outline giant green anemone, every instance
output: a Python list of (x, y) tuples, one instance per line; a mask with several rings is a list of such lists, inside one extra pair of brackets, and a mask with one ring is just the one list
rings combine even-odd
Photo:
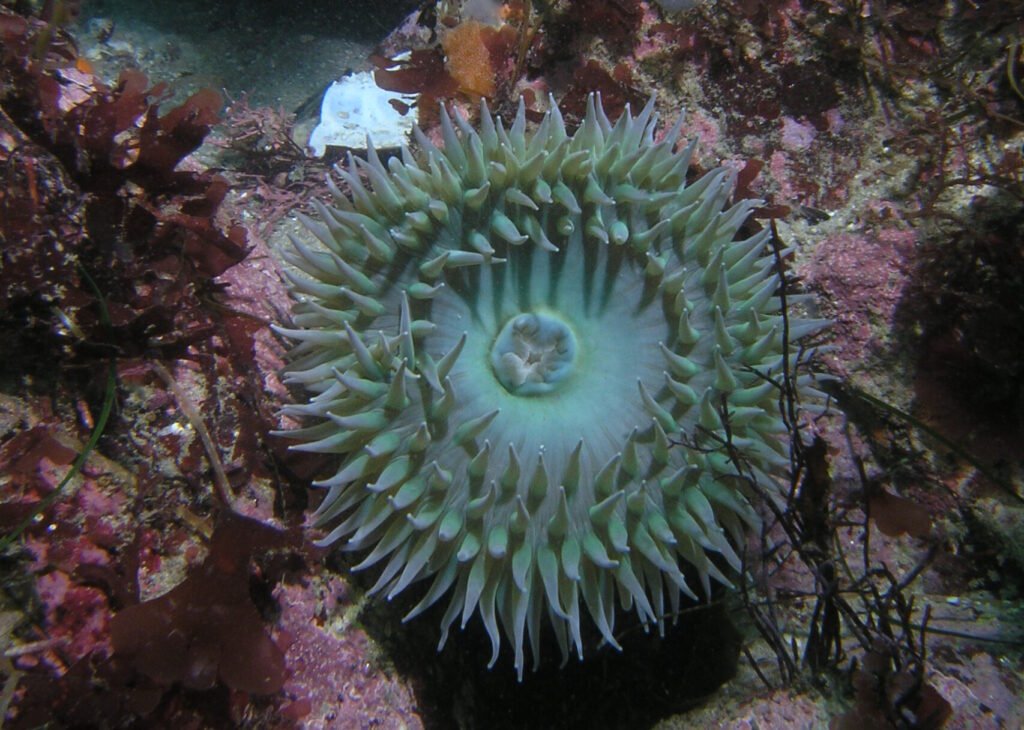
[[(289, 276), (296, 300), (293, 326), (278, 331), (295, 341), (286, 378), (310, 392), (309, 402), (284, 409), (312, 424), (290, 433), (300, 450), (342, 455), (337, 473), (315, 484), (329, 490), (315, 515), (318, 525), (334, 527), (323, 541), (367, 553), (356, 569), (382, 564), (374, 591), (391, 598), (419, 580), (432, 579), (410, 618), (449, 594), (440, 644), (457, 618), (463, 626), (478, 611), (498, 657), (502, 631), (511, 643), (521, 678), (527, 639), (536, 663), (545, 616), (566, 657), (572, 645), (582, 657), (585, 616), (613, 647), (617, 606), (658, 627), (679, 609), (681, 596), (709, 596), (711, 579), (729, 585), (723, 567), (740, 568), (736, 546), (759, 517), (746, 498), (751, 478), (770, 489), (789, 467), (788, 429), (779, 413), (781, 374), (796, 371), (804, 357), (786, 352), (784, 339), (797, 340), (822, 327), (822, 322), (781, 317), (780, 282), (765, 232), (734, 241), (756, 200), (727, 205), (735, 175), (720, 168), (687, 182), (693, 143), (677, 150), (679, 124), (657, 142), (653, 98), (636, 117), (627, 110), (613, 125), (592, 96), (582, 125), (570, 135), (554, 102), (534, 132), (528, 131), (523, 105), (508, 129), (483, 106), (479, 130), (441, 110), (441, 148), (417, 130), (417, 148), (383, 162), (373, 149), (338, 172), (349, 192), (332, 185), (333, 207), (313, 203), (320, 220), (302, 219), (321, 247), (295, 240), (287, 260), (304, 274)], [(794, 381), (805, 396), (818, 396), (807, 374)]]

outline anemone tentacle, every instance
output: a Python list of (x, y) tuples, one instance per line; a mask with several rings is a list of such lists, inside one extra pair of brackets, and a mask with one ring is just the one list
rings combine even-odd
[[(723, 567), (740, 568), (736, 549), (745, 528), (759, 524), (727, 447), (738, 451), (748, 469), (771, 484), (788, 469), (788, 433), (779, 413), (777, 384), (785, 363), (794, 371), (814, 352), (786, 353), (777, 291), (780, 285), (765, 231), (734, 241), (757, 200), (728, 204), (736, 175), (722, 168), (687, 182), (692, 144), (677, 150), (679, 123), (658, 140), (653, 98), (635, 117), (628, 108), (613, 125), (592, 95), (582, 125), (570, 135), (554, 102), (535, 131), (528, 132), (523, 104), (508, 128), (483, 105), (479, 131), (441, 109), (441, 148), (417, 131), (418, 149), (382, 161), (371, 145), (366, 160), (351, 157), (339, 174), (351, 190), (346, 196), (333, 186), (333, 206), (317, 206), (318, 220), (302, 220), (321, 247), (296, 240), (286, 259), (301, 273), (290, 277), (296, 300), (292, 326), (277, 329), (295, 343), (286, 379), (311, 393), (308, 402), (284, 410), (313, 424), (292, 433), (297, 449), (342, 455), (337, 473), (316, 484), (328, 490), (315, 518), (331, 532), (321, 541), (368, 553), (357, 568), (382, 567), (374, 591), (391, 598), (419, 580), (433, 579), (409, 618), (449, 595), (440, 645), (453, 623), (479, 614), (492, 641), (494, 665), (504, 633), (514, 649), (516, 671), (522, 676), (527, 641), (537, 662), (544, 617), (553, 626), (564, 655), (583, 652), (581, 623), (588, 616), (606, 641), (615, 647), (616, 600), (646, 623), (660, 625), (679, 608), (681, 597), (708, 596), (711, 579), (729, 585)], [(793, 340), (811, 335), (827, 323), (788, 317)], [(805, 399), (819, 396), (806, 372), (795, 379)]]

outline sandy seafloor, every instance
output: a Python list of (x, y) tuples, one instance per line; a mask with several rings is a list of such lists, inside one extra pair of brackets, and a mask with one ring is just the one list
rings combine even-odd
[[(232, 3), (183, 2), (177, 3), (140, 3), (111, 0), (84, 3), (76, 34), (88, 50), (85, 56), (98, 61), (101, 68), (117, 69), (117, 64), (138, 66), (160, 80), (171, 82), (174, 93), (181, 94), (207, 87), (221, 89), (233, 99), (245, 93), (253, 104), (295, 109), (310, 97), (318, 94), (329, 82), (351, 70), (366, 70), (368, 53), (405, 17), (398, 2), (391, 8), (367, 2), (325, 3), (280, 2)], [(110, 30), (110, 35), (103, 44), (94, 39)]]
[[(655, 90), (666, 119), (687, 108), (686, 136), (699, 138), (697, 165), (764, 163), (749, 191), (789, 210), (775, 222), (782, 238), (795, 249), (792, 265), (819, 314), (834, 319), (824, 365), (833, 375), (892, 407), (834, 416), (819, 427), (828, 444), (834, 503), (849, 522), (833, 525), (836, 545), (860, 556), (864, 474), (889, 497), (924, 506), (926, 528), (871, 531), (872, 564), (915, 579), (906, 588), (908, 625), (919, 628), (927, 605), (931, 623), (919, 679), (949, 704), (945, 728), (1024, 727), (1024, 507), (1008, 491), (1024, 494), (1024, 355), (1001, 352), (991, 342), (1024, 343), (1015, 296), (1024, 297), (1024, 176), (1010, 154), (1024, 145), (1024, 102), (1006, 80), (1006, 58), (1018, 58), (1022, 26), (1004, 21), (992, 37), (969, 36), (988, 21), (951, 2), (934, 26), (923, 24), (920, 3), (876, 3), (807, 2), (708, 3), (669, 17), (649, 2), (594, 3), (617, 8), (591, 28), (562, 25), (550, 78), (540, 66), (516, 89), (579, 89), (567, 67), (586, 57), (605, 69), (625, 68), (643, 97)], [(402, 610), (364, 596), (372, 580), (347, 578), (352, 559), (305, 547), (291, 564), (260, 565), (253, 583), (267, 632), (282, 649), (288, 677), (275, 695), (263, 697), (218, 684), (206, 691), (168, 682), (152, 715), (125, 713), (109, 726), (272, 727), (492, 728), (517, 727), (727, 728), (940, 727), (899, 709), (887, 715), (868, 701), (870, 681), (855, 671), (871, 660), (848, 632), (837, 671), (784, 681), (773, 651), (757, 632), (736, 596), (725, 596), (702, 622), (705, 643), (681, 639), (686, 621), (663, 642), (638, 636), (632, 662), (604, 649), (559, 671), (550, 665), (518, 686), (506, 654), (491, 672), (484, 669), (489, 646), (476, 626), (435, 657), (437, 614), (402, 627)], [(290, 147), (280, 160), (255, 159), (233, 144), (232, 122), (252, 123), (254, 110), (300, 111), (300, 118), (267, 144), (302, 143), (323, 87), (347, 71), (370, 69), (369, 55), (405, 18), (406, 12), (379, 2), (152, 2), (87, 1), (71, 31), (96, 77), (112, 83), (122, 68), (135, 67), (171, 88), (164, 110), (201, 88), (215, 88), (235, 107), (185, 166), (220, 169), (232, 187), (222, 214), (249, 229), (250, 257), (220, 276), (226, 304), (265, 324), (288, 318), (280, 250), (300, 228), (290, 210), (308, 194), (323, 195), (324, 161), (304, 160)], [(124, 497), (144, 481), (122, 447), (99, 448), (91, 472), (74, 481), (72, 511), (54, 519), (75, 522), (80, 511), (115, 530), (138, 531), (140, 599), (152, 601), (186, 579), (205, 557), (213, 513), (194, 464), (202, 449), (178, 399), (190, 399), (210, 416), (248, 407), (242, 392), (185, 359), (163, 363), (179, 386), (174, 397), (155, 398), (167, 385), (143, 378), (122, 396), (117, 434), (163, 460), (149, 465), (166, 479), (167, 491), (139, 502)], [(23, 577), (4, 609), (26, 617), (7, 643), (22, 672), (67, 672), (76, 661), (110, 654), (109, 621), (117, 602), (55, 557), (57, 544), (31, 533), (21, 558), (7, 566)], [(234, 494), (240, 513), (294, 531), (304, 520), (298, 492), (323, 463), (267, 466)], [(763, 598), (776, 601), (784, 642), (803, 642), (815, 611), (815, 580), (794, 557), (776, 564)], [(289, 397), (279, 378), (283, 345), (264, 328), (254, 335), (253, 376), (265, 395), (257, 417), (207, 425), (215, 434), (280, 427), (274, 409)], [(74, 405), (64, 393), (44, 406), (32, 388), (7, 380), (0, 443)], [(106, 567), (126, 545), (95, 547), (87, 531), (54, 529), (75, 561), (86, 553)], [(928, 130), (938, 119), (949, 125), (958, 148), (941, 152)], [(638, 30), (624, 40), (615, 34), (623, 8), (638, 9)], [(951, 258), (998, 268), (974, 279), (949, 262)], [(844, 42), (858, 32), (876, 44), (852, 59)], [(949, 54), (948, 86), (934, 81), (934, 55)], [(1012, 252), (992, 254), (963, 231), (978, 231)], [(909, 682), (894, 669), (882, 694), (892, 700)], [(12, 688), (14, 727), (19, 705), (34, 701), (26, 686)], [(982, 390), (970, 375), (979, 360), (993, 386)], [(79, 422), (60, 437), (74, 446), (88, 433)], [(938, 171), (967, 181), (935, 192)], [(743, 73), (722, 70), (731, 54), (744, 57)], [(903, 507), (872, 503), (900, 523)], [(814, 33), (818, 23), (837, 32), (832, 42)], [(262, 445), (258, 452), (271, 463), (280, 449)], [(462, 3), (451, 2), (437, 14), (456, 16)], [(43, 652), (72, 646), (57, 660)], [(964, 287), (982, 296), (968, 305)], [(61, 468), (46, 464), (49, 484)], [(827, 58), (830, 42), (844, 52)], [(726, 642), (721, 660), (713, 640)]]

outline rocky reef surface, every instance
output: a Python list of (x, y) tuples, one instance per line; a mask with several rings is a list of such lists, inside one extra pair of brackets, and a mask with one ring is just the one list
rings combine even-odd
[[(1024, 717), (1022, 578), (1024, 570), (1024, 109), (1024, 30), (1015, 4), (788, 0), (663, 3), (629, 0), (396, 3), (395, 17), (380, 23), (371, 3), (10, 2), (0, 3), (0, 170), (0, 327), (6, 347), (0, 366), (0, 628), (5, 726), (362, 727), (792, 727), (997, 728), (1018, 726)], [(345, 151), (312, 160), (304, 148), (319, 92), (348, 69), (376, 69), (380, 86), (418, 95), (421, 125), (437, 141), (439, 103), (475, 121), (480, 97), (510, 119), (521, 97), (533, 124), (553, 93), (571, 125), (582, 119), (588, 92), (600, 91), (610, 116), (655, 94), (663, 119), (686, 109), (683, 136), (696, 139), (695, 172), (724, 164), (738, 171), (735, 198), (760, 198), (753, 223), (793, 250), (785, 262), (790, 291), (814, 293), (819, 315), (834, 319), (820, 367), (836, 377), (832, 412), (807, 424), (792, 499), (749, 541), (744, 585), (687, 609), (663, 639), (624, 624), (620, 652), (594, 643), (585, 660), (559, 667), (557, 651), (518, 684), (508, 656), (487, 672), (488, 640), (474, 621), (437, 654), (437, 616), (401, 624), (416, 595), (387, 602), (364, 595), (376, 576), (349, 573), (357, 557), (316, 547), (305, 517), (322, 495), (308, 484), (337, 468), (328, 458), (294, 453), (269, 430), (297, 426), (278, 415), (291, 396), (279, 378), (286, 346), (268, 327), (290, 317), (282, 251), (311, 200), (330, 200), (324, 176)]]

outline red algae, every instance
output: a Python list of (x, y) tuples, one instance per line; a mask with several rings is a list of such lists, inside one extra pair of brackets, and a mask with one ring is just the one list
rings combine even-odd
[(255, 549), (286, 545), (294, 540), (260, 523), (226, 513), (211, 539), (210, 552), (202, 566), (191, 572), (186, 580), (163, 596), (126, 608), (111, 619), (110, 636), (115, 655), (128, 660), (140, 671), (159, 684), (181, 683), (190, 689), (210, 689), (219, 680), (232, 689), (251, 694), (274, 694), (282, 687), (286, 676), (283, 653), (263, 627), (263, 622), (249, 594), (249, 562)]

